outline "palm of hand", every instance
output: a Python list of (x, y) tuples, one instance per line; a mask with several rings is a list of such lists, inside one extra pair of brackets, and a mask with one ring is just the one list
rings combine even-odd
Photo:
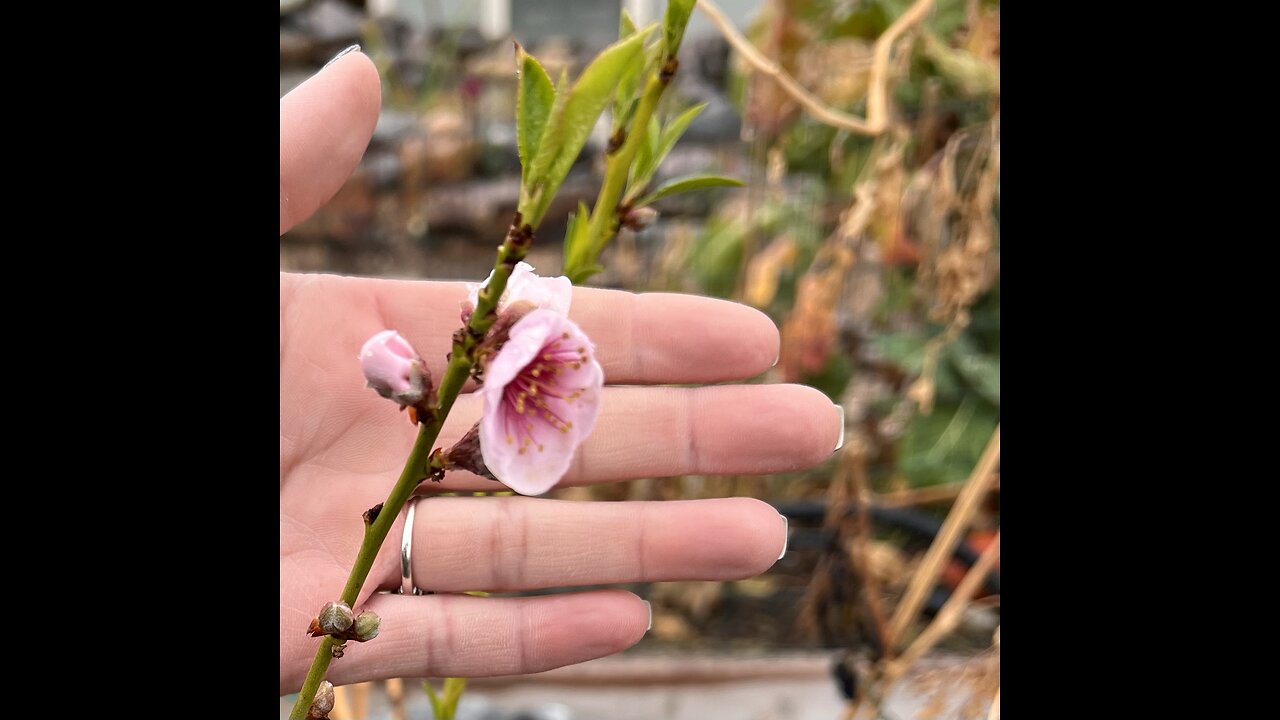
[[(648, 607), (631, 593), (609, 590), (523, 598), (482, 598), (451, 594), (467, 590), (503, 591), (678, 579), (734, 579), (758, 574), (774, 562), (785, 545), (786, 525), (765, 503), (744, 498), (670, 502), (587, 503), (521, 498), (444, 498), (420, 504), (414, 531), (414, 576), (417, 583), (441, 594), (419, 597), (373, 593), (399, 586), (398, 542), (386, 542), (357, 604), (383, 616), (383, 633), (371, 643), (353, 644), (329, 672), (336, 684), (393, 676), (495, 675), (534, 672), (617, 652), (642, 638), (648, 619)], [(281, 274), (281, 627), (281, 692), (298, 689), (317, 642), (304, 634), (309, 619), (344, 586), (362, 537), (361, 512), (385, 499), (412, 445), (415, 430), (393, 405), (363, 387), (355, 356), (364, 340), (377, 331), (394, 327), (414, 344), (439, 379), (465, 291), (461, 283), (412, 282)], [(562, 485), (688, 474), (777, 472), (810, 466), (827, 458), (841, 435), (839, 409), (812, 388), (783, 385), (724, 385), (702, 388), (640, 387), (636, 385), (715, 383), (758, 375), (777, 357), (777, 331), (766, 317), (748, 308), (705, 298), (575, 289), (571, 315), (596, 342), (607, 383), (629, 386), (606, 388), (596, 429), (581, 449)], [(281, 233), (314, 211), (346, 178), (366, 145), (379, 106), (376, 73), (365, 56), (353, 52), (281, 100)], [(441, 433), (441, 447), (457, 439), (480, 416), (478, 398), (463, 395)], [(501, 490), (491, 481), (452, 472), (440, 489)], [(389, 537), (400, 538), (402, 517)]]

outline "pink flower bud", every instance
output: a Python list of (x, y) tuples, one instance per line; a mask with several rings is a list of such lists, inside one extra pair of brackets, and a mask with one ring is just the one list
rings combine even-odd
[(622, 219), (622, 224), (629, 229), (638, 232), (644, 230), (653, 224), (658, 217), (658, 212), (650, 207), (641, 207), (628, 210)]
[(362, 370), (368, 385), (382, 396), (391, 399), (406, 407), (418, 406), (430, 392), (432, 387), (430, 375), (421, 359), (409, 343), (394, 330), (385, 330), (376, 334), (365, 343), (359, 356)]

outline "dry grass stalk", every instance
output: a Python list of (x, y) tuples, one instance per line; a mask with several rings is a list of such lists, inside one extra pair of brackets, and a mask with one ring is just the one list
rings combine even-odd
[[(843, 720), (853, 720), (859, 717), (863, 697), (871, 701), (868, 706), (873, 712), (888, 698), (895, 683), (939, 641), (957, 627), (974, 594), (993, 568), (999, 557), (1000, 537), (998, 531), (996, 537), (965, 576), (931, 623), (897, 659), (889, 659), (877, 665), (872, 677), (867, 679), (876, 684), (865, 692), (865, 696), (857, 698), (847, 706), (842, 716)], [(935, 717), (947, 700), (943, 694), (937, 694), (930, 706), (926, 707), (924, 715)], [(981, 702), (981, 696), (970, 696), (970, 703)], [(998, 440), (998, 428), (993, 440)], [(995, 646), (998, 648), (998, 634)]]
[(988, 444), (923, 560), (920, 568), (914, 576), (904, 596), (898, 605), (888, 627), (886, 643), (895, 647), (909, 624), (917, 615), (929, 590), (933, 587), (952, 555), (956, 546), (974, 514), (979, 508), (994, 477), (993, 472), (999, 459), (1000, 445), (1000, 428), (998, 424)]
[(939, 641), (957, 627), (972, 597), (994, 566), (999, 557), (1000, 535), (998, 531), (995, 539), (984, 551), (930, 624), (903, 653), (899, 659), (887, 664), (882, 695), (886, 688)]
[[(872, 502), (878, 507), (903, 507), (955, 500), (965, 487), (964, 483), (952, 483), (910, 489), (875, 495)], [(988, 487), (988, 491), (994, 491), (999, 489), (999, 476), (997, 472)]]
[(881, 603), (879, 583), (870, 561), (869, 550), (871, 543), (871, 520), (870, 515), (871, 495), (866, 478), (866, 461), (863, 442), (853, 442), (846, 447), (847, 462), (846, 467), (858, 505), (856, 531), (851, 550), (854, 566), (861, 579), (864, 596), (864, 605), (868, 618), (868, 626), (874, 634), (874, 647), (879, 648), (879, 654), (885, 659), (892, 659), (895, 654), (893, 646), (887, 642), (886, 616)]
[(720, 8), (710, 0), (698, 0), (698, 6), (734, 48), (759, 72), (771, 78), (816, 119), (834, 127), (863, 135), (876, 136), (889, 128), (889, 112), (888, 80), (893, 44), (905, 32), (924, 18), (933, 5), (933, 0), (918, 0), (885, 30), (874, 44), (867, 102), (867, 118), (859, 118), (829, 107), (802, 86), (778, 64), (761, 54), (731, 23)]

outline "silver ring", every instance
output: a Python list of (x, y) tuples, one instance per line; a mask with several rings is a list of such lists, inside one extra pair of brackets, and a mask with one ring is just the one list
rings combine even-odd
[(401, 572), (402, 580), (400, 593), (407, 595), (423, 595), (424, 593), (414, 584), (412, 576), (412, 542), (415, 514), (415, 505), (422, 496), (414, 495), (406, 502), (406, 517), (402, 533), (401, 552)]

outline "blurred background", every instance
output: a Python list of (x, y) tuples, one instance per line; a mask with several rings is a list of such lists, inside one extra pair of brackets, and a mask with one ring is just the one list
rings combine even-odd
[[(634, 290), (700, 293), (747, 303), (769, 314), (783, 331), (779, 365), (755, 381), (807, 383), (846, 409), (846, 446), (821, 467), (787, 475), (665, 478), (557, 491), (552, 496), (609, 500), (753, 496), (771, 503), (790, 519), (789, 553), (764, 576), (740, 582), (650, 584), (628, 588), (654, 603), (654, 628), (640, 644), (621, 656), (525, 678), (470, 682), (457, 719), (739, 718), (749, 720), (849, 717), (856, 702), (862, 717), (998, 718), (999, 651), (999, 3), (967, 0), (718, 0), (722, 21), (697, 8), (680, 51), (680, 69), (659, 110), (666, 118), (698, 102), (708, 104), (658, 171), (658, 178), (713, 171), (747, 184), (664, 198), (657, 221), (642, 231), (622, 230), (589, 284)], [(282, 96), (348, 45), (359, 42), (382, 72), (384, 105), (371, 145), (353, 176), (326, 207), (280, 239), (281, 270), (478, 281), (486, 276), (516, 205), (520, 169), (515, 142), (514, 37), (556, 77), (563, 66), (573, 74), (616, 37), (622, 7), (640, 24), (661, 18), (665, 0), (472, 0), (281, 0), (280, 77)], [(559, 273), (565, 220), (578, 201), (595, 202), (608, 132), (606, 113), (543, 223), (529, 261), (543, 274)], [(334, 718), (432, 718), (419, 678), (342, 690)], [(883, 124), (866, 129), (815, 119), (814, 105), (862, 119), (879, 82), (888, 100)], [(753, 45), (766, 62), (745, 61), (741, 44)]]

